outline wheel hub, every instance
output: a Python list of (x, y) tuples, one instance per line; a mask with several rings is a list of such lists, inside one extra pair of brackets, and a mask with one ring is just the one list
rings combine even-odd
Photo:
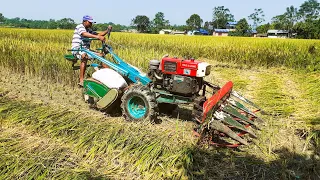
[(146, 115), (147, 111), (146, 105), (143, 100), (142, 98), (138, 97), (132, 97), (128, 102), (127, 107), (129, 111), (129, 112), (133, 118), (138, 119), (142, 118)]

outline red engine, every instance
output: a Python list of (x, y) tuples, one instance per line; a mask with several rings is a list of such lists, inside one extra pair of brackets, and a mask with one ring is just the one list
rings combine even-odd
[(185, 60), (177, 58), (164, 57), (161, 62), (157, 60), (150, 60), (150, 67), (148, 75), (151, 78), (158, 89), (164, 89), (169, 91), (175, 94), (181, 94), (185, 96), (191, 96), (199, 92), (203, 85), (203, 77), (204, 77), (210, 74), (211, 66), (207, 63), (198, 61), (193, 59)]
[(198, 61), (193, 59), (187, 60), (186, 60), (175, 58), (166, 57), (162, 59), (161, 66), (162, 73), (167, 74), (173, 74), (189, 76), (196, 77), (202, 77), (206, 76), (210, 74), (211, 66), (207, 63)]

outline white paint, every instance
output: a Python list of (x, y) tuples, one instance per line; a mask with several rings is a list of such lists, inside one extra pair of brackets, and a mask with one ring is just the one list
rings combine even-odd
[(125, 80), (122, 76), (112, 69), (106, 68), (98, 70), (92, 74), (92, 77), (97, 80), (104, 84), (105, 85), (109, 88), (113, 88), (118, 89), (127, 87), (128, 85)]
[(206, 68), (211, 65), (205, 62), (202, 62), (198, 64), (198, 71), (197, 69), (196, 77), (204, 77), (206, 76), (205, 72), (206, 74)]

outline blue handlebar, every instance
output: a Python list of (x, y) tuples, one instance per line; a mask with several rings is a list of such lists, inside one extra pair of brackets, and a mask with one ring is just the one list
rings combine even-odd
[(150, 83), (151, 81), (145, 74), (141, 72), (136, 68), (130, 65), (125, 62), (113, 52), (112, 48), (107, 46), (103, 45), (103, 48), (106, 48), (110, 54), (111, 54), (115, 61), (117, 61), (118, 62), (114, 63), (108, 60), (85, 48), (82, 47), (78, 50), (86, 53), (88, 53), (87, 54), (105, 64), (111, 68), (116, 71), (123, 76), (128, 78), (129, 79), (134, 83), (140, 82), (144, 85), (146, 85)]

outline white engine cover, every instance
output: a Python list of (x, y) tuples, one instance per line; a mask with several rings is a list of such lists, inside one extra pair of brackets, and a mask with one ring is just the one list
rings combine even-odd
[[(211, 65), (205, 62), (202, 62), (198, 64), (198, 69), (196, 75), (196, 77), (204, 77), (208, 75), (211, 73), (209, 72), (207, 72), (207, 67), (210, 66), (211, 66)], [(209, 73), (209, 74), (205, 74), (208, 73)]]
[(97, 80), (101, 82), (109, 88), (112, 88), (119, 89), (127, 87), (128, 85), (125, 80), (122, 76), (112, 69), (106, 68), (98, 70), (92, 74), (92, 77)]

